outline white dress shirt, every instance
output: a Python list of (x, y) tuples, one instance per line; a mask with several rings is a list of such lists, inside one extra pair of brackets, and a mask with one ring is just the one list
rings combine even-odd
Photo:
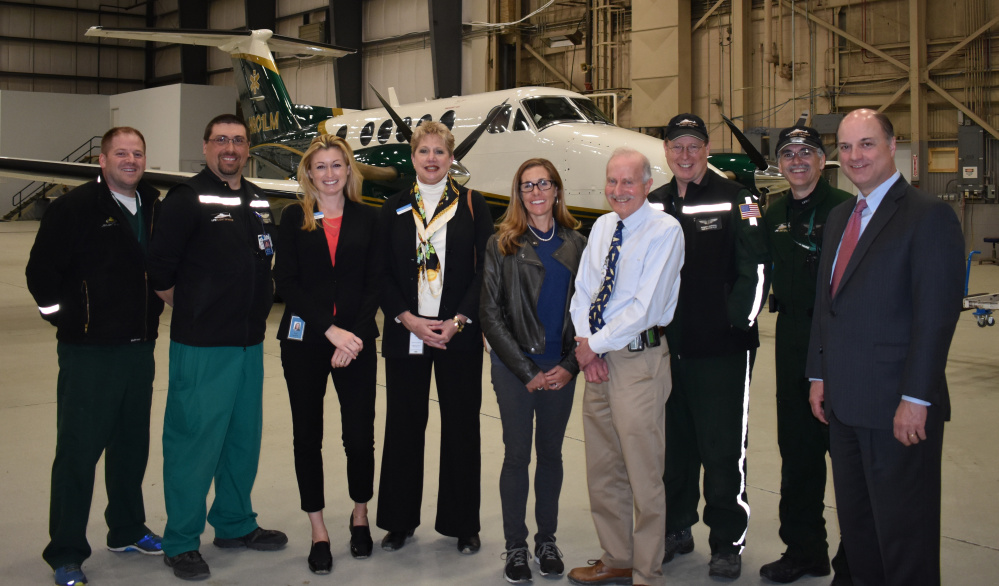
[(678, 297), (681, 270), (684, 258), (684, 242), (681, 226), (675, 218), (651, 207), (647, 202), (625, 219), (620, 255), (611, 297), (603, 313), (605, 326), (595, 334), (590, 334), (589, 310), (604, 278), (605, 263), (620, 216), (613, 212), (603, 215), (595, 222), (581, 259), (575, 282), (576, 291), (571, 301), (570, 314), (578, 336), (588, 337), (590, 349), (599, 354), (622, 349), (639, 334), (656, 325), (665, 326), (672, 320)]

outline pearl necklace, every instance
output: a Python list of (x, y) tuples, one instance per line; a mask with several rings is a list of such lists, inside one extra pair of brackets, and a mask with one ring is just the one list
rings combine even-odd
[(554, 236), (556, 232), (554, 228), (554, 221), (553, 224), (552, 234), (547, 238), (543, 238), (529, 223), (528, 226), (531, 231), (535, 236), (539, 240), (543, 242), (547, 242), (551, 240)]

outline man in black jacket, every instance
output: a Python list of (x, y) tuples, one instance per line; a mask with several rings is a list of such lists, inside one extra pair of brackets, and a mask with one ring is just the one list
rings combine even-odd
[(215, 529), (216, 547), (276, 550), (288, 543), (283, 532), (259, 528), (249, 499), (257, 471), (262, 428), (263, 340), (273, 293), (270, 273), (273, 248), (270, 232), (270, 207), (260, 190), (241, 176), (249, 154), (246, 125), (240, 118), (226, 113), (213, 119), (206, 127), (203, 146), (207, 169), (169, 191), (150, 246), (150, 282), (157, 293), (172, 307), (169, 384), (163, 434), (165, 504), (168, 518), (163, 540), (165, 561), (181, 579), (202, 579), (211, 574), (199, 552), (201, 535), (205, 527), (207, 494), (214, 478), (215, 498), (207, 519)]
[(666, 453), (664, 478), (667, 504), (667, 529), (664, 564), (678, 553), (689, 553), (694, 547), (690, 526), (697, 521), (700, 469), (704, 466), (704, 522), (711, 527), (709, 576), (736, 579), (740, 574), (749, 516), (746, 488), (746, 456), (748, 424), (749, 384), (758, 341), (757, 316), (761, 308), (769, 267), (765, 234), (758, 205), (747, 189), (708, 170), (709, 150), (707, 130), (701, 119), (691, 114), (680, 114), (669, 122), (665, 147), (667, 162), (675, 178), (649, 195), (649, 202), (659, 202), (682, 226), (686, 248), (677, 309), (666, 333), (671, 359), (673, 390), (666, 404)]
[(57, 387), (57, 441), (50, 494), (50, 538), (42, 556), (55, 571), (55, 584), (86, 584), (80, 565), (92, 552), (85, 535), (94, 487), (95, 466), (104, 452), (108, 503), (105, 515), (109, 528), (106, 544), (111, 551), (162, 555), (160, 538), (146, 526), (141, 488), (148, 457), (150, 408), (154, 375), (154, 346), (163, 303), (146, 284), (146, 250), (152, 223), (158, 207), (158, 192), (141, 179), (145, 169), (145, 140), (139, 131), (125, 126), (110, 129), (101, 140), (100, 176), (54, 201), (44, 215), (26, 267), (27, 284), (43, 318), (57, 326), (59, 373)]

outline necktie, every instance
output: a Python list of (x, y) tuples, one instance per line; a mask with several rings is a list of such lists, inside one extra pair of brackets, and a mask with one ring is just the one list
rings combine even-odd
[(857, 204), (854, 209), (843, 236), (840, 247), (839, 253), (834, 270), (830, 291), (833, 296), (837, 293), (839, 284), (844, 272), (855, 249), (859, 238), (862, 212), (867, 208), (866, 200), (861, 199)]
[(605, 264), (606, 268), (603, 281), (591, 305), (589, 313), (589, 321), (591, 334), (600, 330), (605, 324), (603, 317), (603, 313), (612, 294), (617, 266), (620, 255), (623, 227), (623, 221), (619, 221), (614, 232)]

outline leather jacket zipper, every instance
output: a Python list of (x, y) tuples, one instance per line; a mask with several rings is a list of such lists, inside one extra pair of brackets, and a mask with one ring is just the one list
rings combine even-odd
[(83, 291), (85, 302), (85, 321), (83, 327), (85, 335), (89, 328), (90, 314), (89, 297), (89, 293), (87, 283), (85, 279), (82, 283)]

